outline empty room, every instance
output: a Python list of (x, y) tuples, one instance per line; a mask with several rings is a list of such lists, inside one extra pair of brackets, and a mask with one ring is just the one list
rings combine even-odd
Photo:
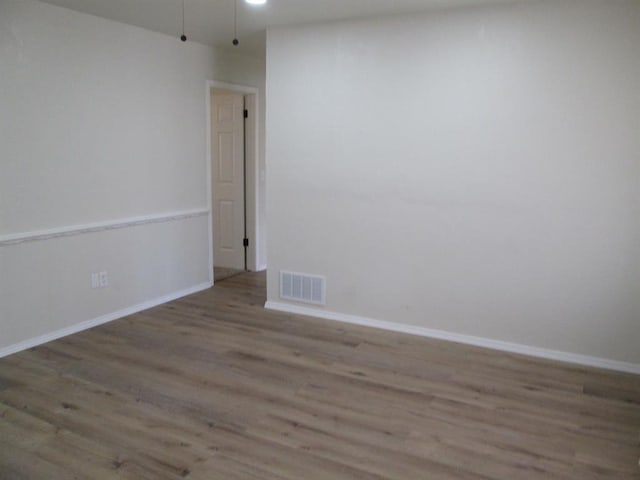
[(44, 479), (399, 480), (535, 480), (640, 479), (640, 1), (623, 0), (0, 0), (0, 480)]

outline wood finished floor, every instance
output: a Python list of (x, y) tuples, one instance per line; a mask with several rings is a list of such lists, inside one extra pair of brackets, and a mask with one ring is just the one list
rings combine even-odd
[(244, 272), (243, 270), (223, 267), (214, 267), (214, 282), (218, 282), (232, 277), (240, 274)]
[(209, 290), (0, 360), (0, 479), (259, 479), (263, 480), (392, 479), (640, 479), (638, 465), (640, 422), (640, 377), (544, 361), (422, 338), (265, 311), (265, 274), (245, 274), (225, 280)]

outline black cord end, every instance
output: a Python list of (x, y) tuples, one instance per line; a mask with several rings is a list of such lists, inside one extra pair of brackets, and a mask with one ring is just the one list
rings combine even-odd
[(232, 43), (233, 43), (234, 46), (238, 46), (239, 44), (239, 40), (236, 38), (234, 38)]
[(187, 39), (186, 35), (183, 34), (180, 38), (182, 42), (186, 42), (187, 40)]

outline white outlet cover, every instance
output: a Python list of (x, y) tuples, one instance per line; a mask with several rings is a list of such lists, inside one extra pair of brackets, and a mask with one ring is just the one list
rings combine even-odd
[(99, 281), (100, 287), (107, 287), (109, 284), (108, 272), (104, 271), (99, 273)]
[(94, 289), (99, 288), (100, 286), (100, 282), (98, 273), (92, 273), (91, 276), (91, 288)]

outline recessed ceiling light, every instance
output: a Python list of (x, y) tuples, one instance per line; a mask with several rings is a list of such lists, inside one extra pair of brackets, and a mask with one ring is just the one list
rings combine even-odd
[(268, 1), (266, 0), (245, 0), (246, 2), (247, 3), (253, 5), (261, 5), (266, 3)]

